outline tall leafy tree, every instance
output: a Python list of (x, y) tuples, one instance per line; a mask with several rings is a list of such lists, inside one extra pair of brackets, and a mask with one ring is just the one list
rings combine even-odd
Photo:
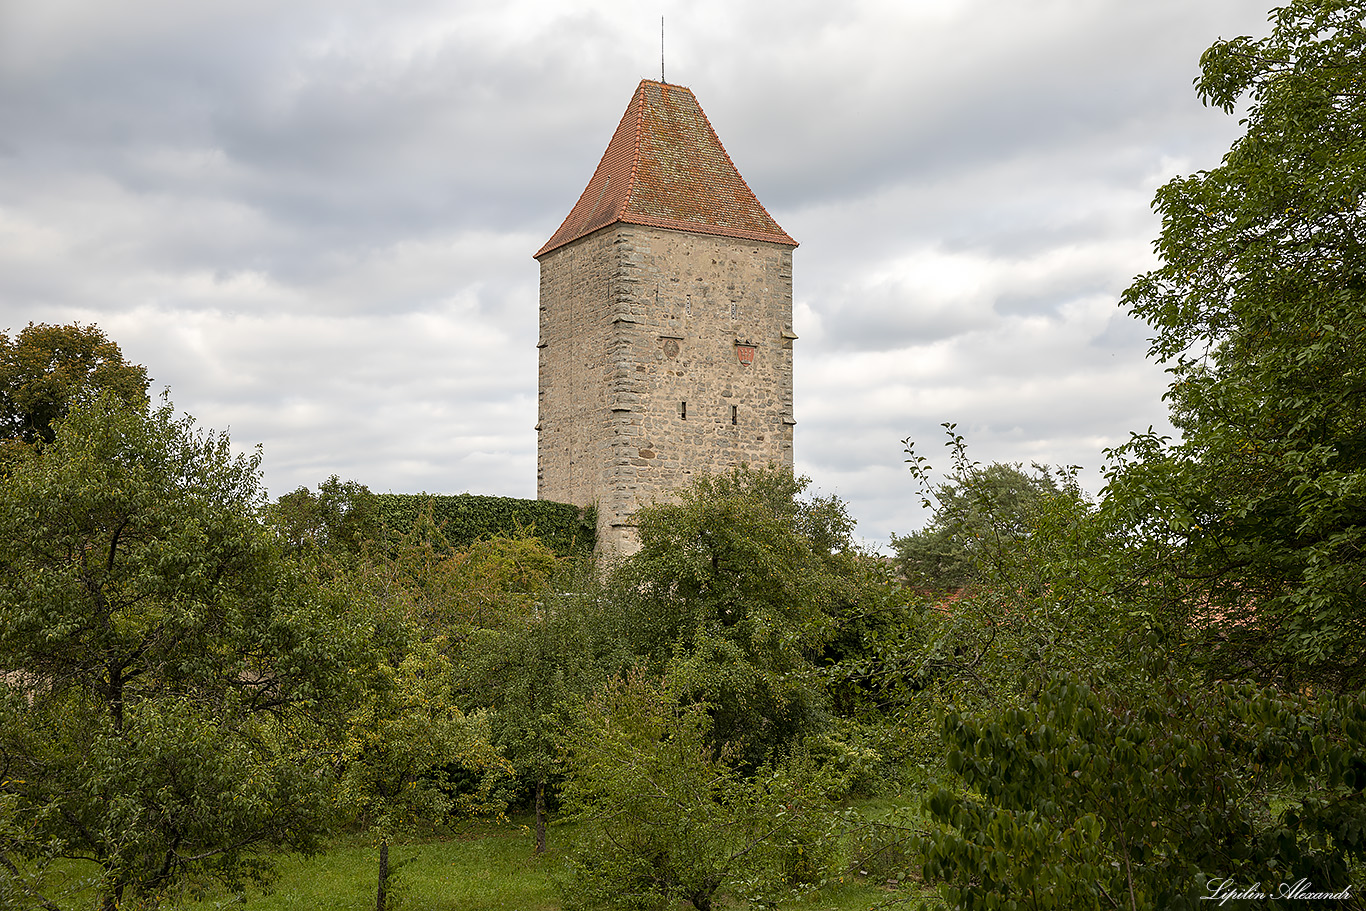
[[(616, 599), (601, 597), (604, 590), (591, 565), (562, 570), (556, 579), (544, 576), (538, 601), (519, 612), (506, 614), (503, 623), (473, 632), (459, 662), (464, 690), (471, 705), (492, 709), (493, 740), (514, 767), (521, 782), (530, 787), (535, 816), (535, 851), (545, 851), (549, 798), (563, 773), (563, 759), (557, 743), (573, 705), (581, 703), (590, 691), (631, 664)], [(507, 595), (514, 604), (525, 580), (509, 579), (518, 583)]]
[[(511, 770), (490, 745), (486, 713), (465, 714), (457, 707), (454, 689), (457, 679), (454, 664), (443, 651), (444, 639), (423, 640), (412, 623), (399, 623), (413, 638), (400, 644), (391, 633), (385, 637), (389, 645), (366, 670), (368, 679), (361, 698), (351, 705), (344, 719), (344, 732), (335, 759), (340, 779), (337, 795), (345, 817), (369, 830), (379, 843), (376, 911), (386, 911), (390, 886), (389, 845), (394, 836), (411, 830), (419, 821), (434, 826), (502, 810), (492, 786)], [(479, 779), (477, 787), (462, 790), (454, 785), (449, 773), (455, 769)]]
[(169, 404), (147, 411), (110, 392), (74, 405), (41, 453), (30, 451), (0, 484), (0, 804), (18, 824), (0, 825), (0, 878), (11, 892), (48, 909), (60, 907), (52, 896), (38, 896), (35, 875), (49, 862), (64, 857), (94, 862), (101, 907), (111, 910), (135, 899), (151, 903), (179, 884), (214, 878), (236, 888), (244, 878), (264, 875), (261, 847), (310, 848), (324, 823), (329, 765), (315, 735), (334, 712), (322, 709), (326, 698), (347, 693), (346, 655), (357, 639), (340, 609), (292, 571), (258, 512), (262, 505), (257, 455), (234, 455), (227, 437), (198, 430), (189, 418), (176, 419)]
[(835, 851), (835, 817), (830, 813), (822, 776), (810, 758), (796, 751), (749, 776), (740, 774), (727, 750), (716, 750), (706, 732), (710, 722), (702, 706), (681, 701), (676, 681), (637, 674), (611, 681), (587, 700), (577, 722), (566, 731), (569, 774), (565, 788), (565, 800), (581, 822), (579, 838), (571, 854), (564, 886), (566, 908), (623, 911), (677, 906), (683, 900), (699, 911), (719, 907), (723, 893), (747, 899), (756, 907), (773, 907), (778, 897), (806, 891), (829, 872)]
[(0, 332), (0, 439), (29, 442), (53, 440), (53, 424), (64, 416), (71, 402), (82, 395), (108, 390), (131, 405), (148, 405), (146, 367), (127, 363), (118, 345), (95, 326), (30, 324), (13, 338)]
[[(345, 622), (368, 644), (352, 651), (348, 667), (357, 697), (337, 706), (331, 761), (339, 782), (335, 794), (341, 822), (369, 833), (380, 847), (375, 908), (382, 911), (389, 905), (394, 868), (389, 861), (391, 840), (422, 827), (435, 828), (504, 809), (499, 787), (512, 771), (489, 742), (489, 714), (478, 707), (466, 714), (457, 703), (463, 672), (456, 655), (462, 651), (487, 592), (476, 569), (491, 561), (499, 565), (482, 575), (512, 574), (505, 561), (461, 559), (469, 555), (453, 554), (427, 508), (409, 534), (395, 536), (380, 523), (376, 497), (362, 485), (331, 478), (313, 491), (300, 487), (265, 510), (269, 523), (281, 533), (289, 557), (335, 601), (345, 606)], [(488, 544), (493, 556), (501, 553), (492, 541)], [(535, 553), (555, 562), (548, 550)]]
[(1074, 477), (1064, 471), (1055, 476), (1048, 467), (1035, 464), (1031, 473), (1018, 464), (994, 463), (985, 466), (968, 459), (964, 440), (952, 423), (943, 425), (948, 431), (954, 466), (946, 481), (931, 483), (929, 462), (916, 454), (911, 440), (905, 440), (908, 464), (922, 487), (922, 502), (935, 509), (928, 527), (904, 536), (892, 535), (898, 572), (913, 586), (935, 590), (962, 589), (974, 584), (998, 583), (1002, 574), (1010, 572), (1007, 559), (1021, 550), (1018, 546), (1032, 535), (1045, 502), (1064, 493), (1076, 499), (1081, 494)]
[[(1224, 887), (1265, 891), (1272, 906), (1300, 904), (1287, 890), (1325, 890), (1346, 899), (1366, 852), (1362, 704), (1366, 550), (1366, 110), (1366, 7), (1358, 0), (1293, 0), (1273, 12), (1271, 36), (1217, 42), (1202, 58), (1197, 88), (1205, 101), (1228, 111), (1247, 100), (1246, 131), (1216, 168), (1172, 181), (1158, 192), (1160, 265), (1126, 291), (1125, 303), (1154, 327), (1153, 352), (1174, 378), (1167, 396), (1181, 441), (1141, 433), (1115, 452), (1099, 523), (1112, 531), (1097, 559), (1117, 547), (1128, 565), (1111, 590), (1118, 612), (1182, 638), (1134, 640), (1141, 687), (1079, 685), (1075, 674), (1051, 675), (1029, 704), (947, 712), (942, 733), (958, 792), (939, 791), (928, 804), (941, 828), (926, 841), (925, 876), (945, 879), (949, 901), (959, 907), (1178, 908), (1231, 900)], [(1257, 679), (1261, 686), (1183, 680), (1187, 658), (1202, 663), (1205, 676)]]
[(694, 697), (711, 705), (714, 737), (741, 747), (745, 761), (756, 764), (772, 749), (813, 728), (823, 711), (814, 661), (834, 633), (834, 612), (855, 596), (856, 556), (851, 543), (852, 522), (838, 499), (802, 496), (809, 481), (786, 470), (742, 468), (728, 474), (702, 477), (678, 493), (677, 502), (651, 505), (638, 512), (642, 548), (616, 572), (617, 589), (631, 606), (628, 634), (637, 653), (692, 688)]
[(968, 457), (964, 438), (947, 424), (953, 466), (946, 480), (936, 483), (928, 461), (907, 441), (908, 462), (926, 503), (936, 507), (926, 530), (898, 538), (898, 566), (913, 595), (899, 622), (885, 622), (871, 632), (862, 658), (847, 663), (846, 673), (858, 674), (888, 713), (896, 713), (918, 754), (937, 757), (944, 747), (931, 718), (948, 704), (999, 707), (1033, 703), (1044, 681), (1058, 673), (1080, 673), (1096, 685), (1117, 686), (1129, 692), (1148, 686), (1148, 675), (1135, 659), (1135, 647), (1153, 645), (1155, 629), (1130, 583), (1135, 571), (1124, 535), (1079, 487), (1075, 468), (1055, 469), (1035, 465), (1032, 474), (1013, 464), (979, 464)]
[(282, 534), (296, 558), (315, 562), (324, 576), (355, 566), (370, 551), (375, 551), (382, 542), (383, 531), (377, 497), (366, 486), (354, 481), (342, 481), (335, 474), (317, 486), (317, 493), (303, 486), (281, 497), (266, 510), (267, 518)]
[[(950, 709), (943, 721), (947, 764), (958, 788), (936, 788), (926, 803), (934, 822), (925, 841), (925, 876), (945, 880), (944, 895), (957, 908), (1113, 909), (1193, 909), (1232, 902), (1238, 892), (1254, 891), (1272, 900), (1257, 906), (1294, 907), (1331, 895), (1353, 908), (1353, 878), (1366, 854), (1363, 744), (1366, 733), (1366, 701), (1359, 696), (1315, 700), (1248, 686), (1209, 688), (1166, 687), (1143, 697), (1094, 690), (1063, 675), (1048, 682), (1031, 705), (978, 715)], [(1267, 811), (1273, 797), (1284, 809), (1277, 815)]]
[(1206, 632), (1222, 673), (1248, 673), (1292, 683), (1311, 679), (1351, 688), (1365, 681), (1366, 525), (1366, 103), (1366, 7), (1358, 0), (1296, 0), (1274, 11), (1271, 36), (1220, 41), (1203, 54), (1197, 88), (1204, 101), (1228, 111), (1247, 102), (1246, 129), (1217, 167), (1169, 182), (1155, 197), (1164, 225), (1155, 246), (1162, 263), (1127, 290), (1123, 303), (1155, 329), (1151, 353), (1167, 364), (1173, 379), (1167, 397), (1182, 438), (1178, 445), (1145, 433), (1118, 450), (1108, 495), (1111, 510), (1127, 515), (1158, 564), (1173, 567), (1169, 603), (1181, 621)]

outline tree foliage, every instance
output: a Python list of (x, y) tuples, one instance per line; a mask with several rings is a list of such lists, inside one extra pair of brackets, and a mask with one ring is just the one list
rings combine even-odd
[[(1341, 893), (1366, 853), (1366, 701), (1358, 697), (1313, 701), (1249, 687), (1228, 685), (1212, 690), (1169, 687), (1140, 698), (1095, 691), (1064, 676), (1048, 682), (1034, 705), (979, 715), (950, 710), (943, 719), (948, 766), (966, 791), (936, 790), (926, 803), (941, 828), (926, 844), (925, 877), (945, 880), (947, 901), (964, 909), (1019, 907), (1044, 909), (1201, 908), (1226, 882), (1274, 896), (1303, 878), (1318, 892)], [(1274, 814), (1267, 809), (1274, 795), (1283, 808)]]
[(384, 600), (402, 602), (404, 613), (425, 626), (429, 635), (445, 635), (456, 652), (465, 648), (469, 638), (479, 630), (501, 628), (536, 613), (548, 593), (550, 580), (561, 566), (558, 557), (535, 538), (498, 536), (477, 541), (462, 549), (454, 549), (428, 511), (423, 513), (416, 527), (389, 546), (389, 553), (378, 556), (373, 566), (377, 594)]
[(174, 418), (170, 404), (146, 412), (109, 392), (92, 401), (74, 404), (42, 452), (20, 461), (0, 488), (0, 694), (0, 790), (24, 824), (3, 843), (4, 868), (38, 867), (55, 858), (90, 859), (101, 869), (98, 891), (107, 909), (135, 896), (150, 901), (179, 883), (215, 877), (235, 887), (243, 876), (261, 874), (260, 845), (308, 848), (324, 824), (327, 768), (318, 739), (321, 699), (348, 691), (344, 658), (349, 632), (322, 594), (292, 573), (256, 513), (262, 502), (256, 456), (233, 456), (228, 439)]
[(649, 909), (684, 900), (700, 911), (711, 911), (720, 894), (763, 902), (820, 881), (827, 871), (834, 847), (832, 816), (814, 765), (797, 751), (746, 776), (739, 773), (731, 757), (711, 746), (705, 707), (682, 700), (674, 681), (636, 674), (610, 683), (591, 698), (567, 742), (570, 758), (565, 800), (582, 823), (564, 891), (567, 905), (572, 908)]
[(617, 600), (600, 596), (604, 591), (592, 567), (576, 567), (555, 579), (545, 578), (538, 602), (504, 614), (501, 625), (474, 630), (463, 650), (460, 665), (461, 685), (467, 704), (489, 709), (492, 717), (492, 740), (515, 769), (521, 783), (530, 788), (535, 817), (536, 853), (545, 851), (549, 802), (565, 768), (559, 735), (588, 695), (605, 681), (621, 674), (635, 662), (626, 648)]
[(809, 481), (785, 470), (744, 468), (726, 474), (697, 478), (670, 503), (656, 503), (638, 512), (641, 549), (615, 571), (615, 588), (628, 604), (630, 646), (658, 673), (668, 672), (710, 707), (716, 740), (742, 749), (746, 762), (757, 763), (781, 744), (815, 728), (823, 712), (821, 685), (815, 674), (815, 660), (833, 634), (835, 610), (856, 597), (857, 557), (851, 542), (852, 522), (837, 498), (802, 498)]
[(26, 442), (51, 441), (54, 435), (53, 425), (65, 415), (71, 403), (84, 394), (94, 395), (107, 389), (131, 406), (147, 406), (147, 368), (126, 363), (118, 345), (107, 338), (98, 327), (73, 324), (62, 326), (31, 323), (15, 337), (0, 332), (0, 439)]
[(1283, 893), (1301, 877), (1317, 891), (1335, 892), (1359, 878), (1366, 842), (1362, 653), (1366, 566), (1366, 232), (1365, 11), (1359, 0), (1294, 0), (1274, 12), (1271, 36), (1217, 42), (1204, 56), (1197, 86), (1204, 100), (1227, 110), (1247, 99), (1246, 131), (1217, 168), (1174, 180), (1159, 191), (1155, 205), (1163, 218), (1159, 268), (1137, 279), (1123, 300), (1155, 329), (1152, 352), (1173, 374), (1168, 394), (1179, 443), (1145, 432), (1114, 451), (1102, 507), (1081, 525), (1090, 544), (1068, 560), (1102, 597), (1092, 619), (1129, 658), (1129, 682), (1103, 678), (1089, 661), (1063, 672), (1042, 662), (1030, 700), (950, 708), (942, 726), (952, 784), (927, 802), (939, 825), (924, 842), (926, 876), (945, 880), (948, 901), (963, 908), (1197, 908), (1229, 884), (1300, 904)]
[(303, 486), (281, 497), (267, 509), (266, 515), (288, 544), (295, 559), (318, 562), (325, 576), (351, 567), (384, 544), (384, 534), (378, 497), (364, 485), (354, 481), (342, 481), (334, 475), (317, 486), (317, 493)]
[[(380, 844), (376, 911), (385, 911), (391, 886), (388, 847), (393, 838), (422, 824), (435, 829), (473, 817), (500, 813), (503, 808), (495, 793), (496, 784), (512, 771), (490, 743), (487, 712), (463, 713), (457, 704), (455, 689), (458, 678), (455, 664), (444, 652), (442, 639), (422, 640), (413, 624), (402, 624), (411, 638), (381, 654), (371, 667), (353, 667), (353, 673), (369, 671), (360, 697), (347, 707), (333, 761), (339, 777), (336, 799), (345, 820), (368, 831)], [(454, 777), (474, 779), (473, 787), (465, 787)]]
[(1019, 545), (1035, 531), (1034, 526), (1044, 502), (1065, 493), (1075, 498), (1080, 494), (1074, 475), (1064, 472), (1055, 477), (1048, 467), (1035, 464), (1031, 474), (1017, 464), (993, 463), (984, 466), (967, 459), (965, 443), (953, 424), (945, 424), (953, 457), (953, 469), (943, 482), (932, 483), (927, 462), (915, 453), (912, 440), (903, 440), (912, 472), (922, 486), (922, 502), (935, 508), (932, 519), (925, 529), (902, 536), (891, 536), (898, 570), (910, 586), (934, 590), (962, 589), (976, 583), (997, 583), (1001, 574), (1010, 571), (1001, 561), (1020, 551)]
[(270, 506), (267, 516), (288, 542), (287, 549), (317, 586), (345, 607), (346, 620), (368, 644), (350, 654), (348, 670), (357, 694), (338, 708), (330, 759), (339, 781), (334, 795), (341, 824), (367, 832), (380, 845), (376, 909), (385, 911), (393, 887), (388, 845), (395, 837), (420, 830), (439, 831), (474, 817), (499, 814), (504, 808), (503, 787), (513, 771), (491, 742), (491, 714), (484, 705), (461, 706), (461, 691), (469, 675), (462, 659), (484, 623), (501, 623), (521, 613), (538, 594), (557, 558), (531, 539), (496, 538), (477, 542), (467, 551), (454, 553), (427, 507), (407, 534), (395, 535), (381, 524), (375, 497), (362, 485), (330, 478), (315, 493), (302, 487)]
[(935, 503), (935, 513), (924, 532), (896, 539), (913, 586), (922, 592), (901, 623), (887, 625), (872, 642), (869, 672), (923, 740), (922, 749), (938, 750), (938, 737), (928, 719), (944, 704), (1009, 706), (1026, 703), (1036, 697), (1039, 681), (1054, 673), (1082, 673), (1096, 685), (1144, 687), (1146, 678), (1134, 659), (1134, 647), (1152, 643), (1157, 630), (1144, 608), (1125, 536), (1079, 487), (1075, 467), (1055, 470), (1035, 465), (1032, 475), (1013, 465), (982, 465), (968, 458), (965, 439), (949, 424), (947, 428), (952, 467), (946, 481), (936, 482), (928, 461), (907, 441), (908, 462), (926, 501)]
[[(1151, 353), (1169, 365), (1171, 417), (1183, 435), (1179, 445), (1146, 433), (1117, 450), (1109, 487), (1110, 508), (1126, 517), (1151, 550), (1150, 564), (1171, 568), (1168, 607), (1182, 622), (1204, 624), (1218, 673), (1255, 673), (1267, 680), (1315, 680), (1352, 688), (1363, 680), (1363, 630), (1359, 621), (1366, 604), (1366, 350), (1366, 34), (1360, 0), (1295, 0), (1273, 12), (1271, 36), (1217, 42), (1203, 55), (1197, 87), (1203, 100), (1228, 111), (1247, 99), (1246, 131), (1216, 168), (1171, 181), (1159, 191), (1154, 206), (1162, 215), (1159, 268), (1137, 279), (1123, 300), (1156, 330)], [(1201, 598), (1189, 598), (1188, 581), (1200, 580)]]

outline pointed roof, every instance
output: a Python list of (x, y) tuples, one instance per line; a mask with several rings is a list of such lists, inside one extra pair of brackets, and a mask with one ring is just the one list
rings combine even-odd
[(770, 242), (793, 246), (798, 244), (771, 217), (736, 169), (692, 92), (685, 87), (642, 79), (589, 184), (562, 225), (534, 256), (538, 257), (608, 225), (621, 222)]

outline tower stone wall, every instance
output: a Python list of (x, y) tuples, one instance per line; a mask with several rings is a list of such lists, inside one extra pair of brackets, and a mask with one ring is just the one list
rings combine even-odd
[[(742, 464), (793, 466), (792, 255), (791, 246), (618, 223), (551, 252), (541, 259), (538, 497), (598, 507), (598, 545), (609, 552), (628, 552), (635, 546), (634, 515), (639, 506), (668, 496), (695, 474), (727, 471)], [(754, 350), (743, 364), (740, 347)]]
[(640, 506), (668, 498), (696, 474), (725, 472), (743, 464), (793, 466), (792, 240), (768, 214), (736, 170), (689, 89), (647, 80), (641, 82), (595, 173), (568, 218), (537, 254), (540, 266), (538, 497), (597, 508), (599, 551), (624, 555), (638, 546), (634, 517)]

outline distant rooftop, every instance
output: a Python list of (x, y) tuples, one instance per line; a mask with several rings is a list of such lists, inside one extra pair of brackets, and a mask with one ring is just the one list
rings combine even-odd
[(794, 246), (798, 244), (772, 218), (740, 175), (691, 91), (685, 87), (643, 79), (586, 189), (562, 225), (534, 256), (538, 257), (604, 227), (619, 222), (741, 238)]

